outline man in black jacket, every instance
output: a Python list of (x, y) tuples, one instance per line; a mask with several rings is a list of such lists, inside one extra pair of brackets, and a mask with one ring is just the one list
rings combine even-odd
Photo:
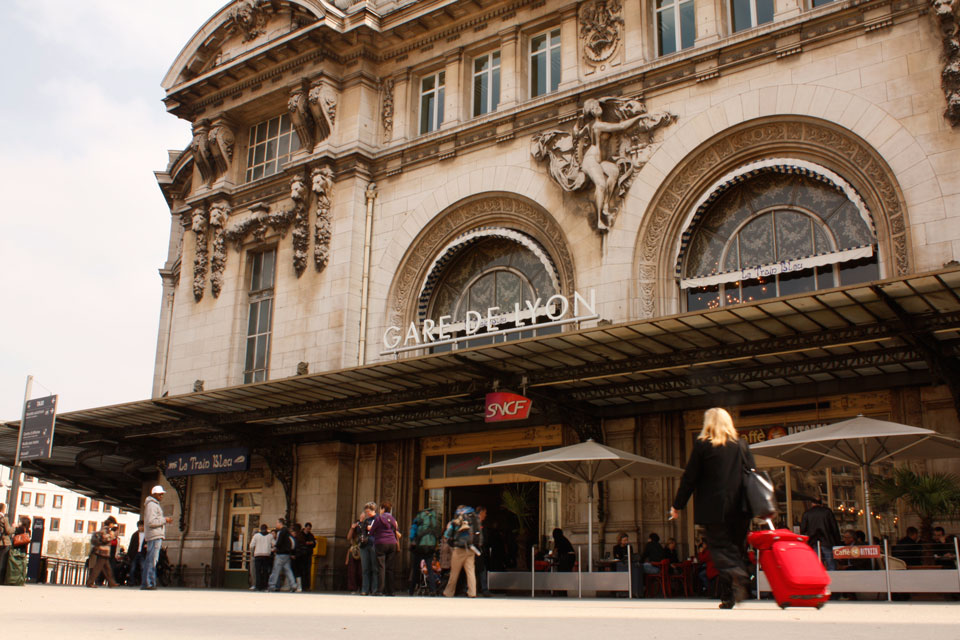
[(832, 510), (822, 505), (821, 499), (817, 497), (809, 502), (810, 506), (803, 515), (800, 526), (800, 533), (809, 537), (808, 543), (812, 548), (817, 549), (819, 543), (820, 548), (821, 560), (826, 568), (831, 571), (837, 570), (836, 562), (833, 556), (833, 547), (841, 544), (839, 528)]
[(272, 570), (268, 585), (268, 591), (278, 591), (278, 582), (281, 572), (285, 575), (289, 591), (296, 592), (296, 580), (292, 570), (291, 557), (294, 551), (295, 542), (289, 531), (283, 518), (278, 518), (276, 532), (276, 552), (274, 558)]
[(137, 530), (132, 534), (127, 547), (127, 555), (130, 561), (127, 579), (127, 584), (133, 586), (139, 585), (141, 582), (144, 557), (143, 552), (143, 542), (144, 520), (139, 520), (137, 524)]

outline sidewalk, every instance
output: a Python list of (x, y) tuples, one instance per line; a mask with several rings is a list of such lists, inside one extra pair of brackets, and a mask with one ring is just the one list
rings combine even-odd
[(234, 639), (385, 637), (394, 640), (422, 640), (426, 638), (551, 640), (561, 638), (596, 640), (716, 638), (772, 638), (776, 640), (813, 640), (824, 638), (877, 640), (913, 638), (951, 639), (960, 637), (960, 602), (908, 603), (831, 602), (823, 609), (780, 609), (771, 601), (750, 601), (731, 611), (717, 609), (716, 602), (704, 600), (651, 600), (539, 598), (446, 599), (442, 598), (366, 597), (335, 594), (260, 593), (244, 591), (166, 589), (149, 592), (129, 588), (93, 589), (59, 586), (29, 585), (25, 587), (0, 587), (0, 625), (8, 633), (43, 638), (104, 638), (108, 637)]

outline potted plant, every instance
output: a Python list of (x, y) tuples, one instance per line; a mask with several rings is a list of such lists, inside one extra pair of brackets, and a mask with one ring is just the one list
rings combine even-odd
[(878, 503), (891, 504), (899, 499), (904, 500), (920, 519), (921, 540), (927, 541), (932, 540), (932, 532), (934, 520), (945, 516), (954, 517), (960, 509), (960, 478), (953, 474), (945, 473), (917, 473), (908, 467), (902, 466), (894, 469), (891, 476), (874, 480), (873, 487)]

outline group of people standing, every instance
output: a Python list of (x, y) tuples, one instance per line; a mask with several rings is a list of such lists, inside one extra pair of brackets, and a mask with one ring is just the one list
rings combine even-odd
[[(352, 524), (347, 536), (351, 545), (347, 558), (348, 580), (351, 591), (359, 591), (360, 595), (374, 595), (393, 596), (396, 555), (399, 549), (399, 542), (402, 536), (397, 522), (392, 513), (392, 502), (384, 501), (378, 505), (374, 502), (365, 503), (361, 517)], [(357, 568), (361, 573), (357, 581)]]
[(275, 529), (269, 530), (267, 524), (262, 524), (258, 532), (252, 536), (249, 547), (253, 557), (254, 583), (250, 590), (279, 592), (281, 576), (285, 579), (288, 592), (302, 592), (305, 586), (309, 591), (312, 558), (316, 544), (316, 538), (312, 531), (312, 524), (308, 522), (303, 525), (294, 522), (289, 528), (284, 518), (278, 518)]
[(12, 528), (6, 517), (6, 505), (0, 502), (0, 584), (19, 586), (24, 585), (26, 580), (28, 552), (31, 530), (31, 519), (27, 516), (20, 516), (17, 527)]

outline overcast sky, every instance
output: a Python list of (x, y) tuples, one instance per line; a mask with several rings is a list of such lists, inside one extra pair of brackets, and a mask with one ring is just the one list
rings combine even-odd
[(19, 419), (27, 373), (35, 376), (34, 397), (58, 393), (60, 412), (144, 399), (150, 397), (162, 287), (157, 270), (165, 262), (170, 216), (152, 172), (166, 167), (168, 149), (183, 149), (189, 141), (189, 125), (164, 111), (160, 83), (171, 63), (196, 30), (227, 0), (6, 0), (0, 27), (0, 52), (4, 61), (0, 113), (4, 131), (0, 145), (0, 188), (3, 216), (0, 250), (3, 307), (0, 322), (0, 420)]

